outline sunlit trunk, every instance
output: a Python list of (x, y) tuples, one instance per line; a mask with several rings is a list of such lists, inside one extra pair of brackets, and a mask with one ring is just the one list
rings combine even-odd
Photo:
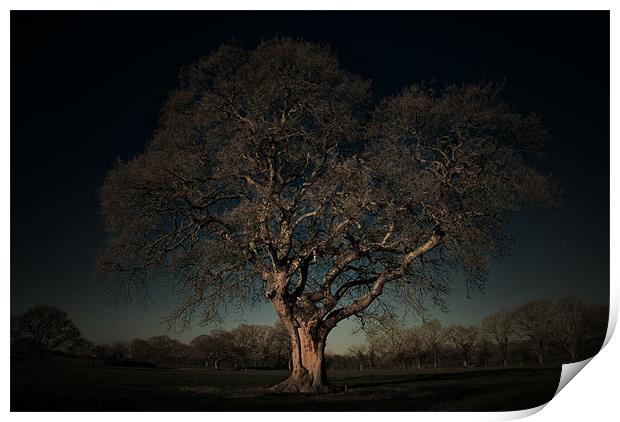
[(306, 327), (297, 327), (294, 339), (293, 337), (291, 342), (292, 350), (292, 370), (290, 376), (285, 380), (273, 387), (274, 390), (279, 391), (308, 393), (328, 391), (328, 386), (324, 356), (325, 340), (314, 333)]
[[(285, 392), (314, 393), (328, 391), (324, 354), (327, 333), (319, 330), (319, 320), (300, 321), (299, 316), (295, 317), (292, 310), (281, 293), (275, 292), (269, 297), (280, 319), (288, 331), (291, 347), (291, 373), (288, 378), (271, 388), (275, 391)], [(276, 285), (286, 285), (282, 279), (283, 275), (276, 275)]]

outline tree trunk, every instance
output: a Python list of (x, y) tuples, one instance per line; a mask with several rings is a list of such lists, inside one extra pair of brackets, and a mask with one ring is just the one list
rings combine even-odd
[(546, 351), (546, 347), (545, 343), (541, 340), (539, 340), (538, 345), (538, 362), (539, 364), (543, 364), (544, 362), (544, 356)]
[(288, 378), (272, 387), (273, 392), (314, 393), (329, 391), (326, 374), (324, 352), (328, 330), (321, 329), (319, 319), (313, 319), (291, 306), (287, 301), (285, 291), (288, 281), (285, 274), (279, 273), (273, 275), (270, 284), (275, 287), (267, 295), (289, 335), (291, 348), (291, 373)]
[(506, 343), (501, 343), (497, 342), (500, 346), (500, 350), (502, 355), (503, 361), (503, 366), (506, 367), (507, 367), (508, 363), (509, 353), (508, 344)]
[(327, 391), (327, 379), (326, 375), (324, 353), (326, 336), (320, 336), (316, 329), (316, 325), (306, 323), (299, 327), (291, 321), (287, 320), (283, 321), (289, 332), (291, 343), (291, 357), (289, 363), (289, 369), (291, 369), (291, 373), (288, 378), (272, 387), (272, 390), (279, 392), (313, 393)]
[(325, 345), (325, 339), (319, 336), (316, 331), (305, 326), (296, 328), (296, 335), (291, 339), (292, 353), (292, 371), (290, 377), (271, 388), (275, 391), (282, 392), (315, 393), (329, 391), (326, 373), (324, 353)]

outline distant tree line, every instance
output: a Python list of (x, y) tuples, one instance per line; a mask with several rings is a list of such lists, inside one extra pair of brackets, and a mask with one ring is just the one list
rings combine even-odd
[(287, 333), (282, 324), (278, 323), (273, 326), (242, 324), (230, 331), (220, 329), (194, 338), (188, 345), (166, 335), (157, 336), (146, 339), (135, 339), (130, 342), (115, 342), (109, 346), (104, 344), (95, 346), (94, 355), (109, 365), (128, 366), (139, 366), (165, 368), (184, 367), (202, 367), (215, 370), (222, 369), (239, 369), (244, 368), (267, 369), (287, 368), (289, 364), (290, 346)]
[[(410, 328), (394, 318), (382, 318), (366, 327), (366, 343), (351, 347), (346, 354), (326, 354), (327, 366), (333, 369), (400, 369), (497, 366), (565, 363), (577, 361), (593, 356), (601, 347), (606, 333), (608, 314), (608, 306), (590, 304), (578, 298), (570, 297), (553, 301), (545, 299), (532, 300), (514, 309), (495, 312), (485, 317), (479, 326), (450, 325), (445, 327), (436, 319)], [(212, 370), (227, 369), (284, 369), (290, 367), (290, 340), (285, 327), (279, 322), (272, 326), (242, 324), (230, 331), (219, 329), (196, 337), (187, 344), (166, 335), (96, 345), (81, 337), (79, 330), (63, 311), (51, 306), (37, 305), (26, 312), (11, 319), (11, 351), (14, 356), (34, 355), (43, 356), (52, 353), (64, 353), (114, 366), (129, 366), (159, 368), (202, 367)]]
[(367, 328), (367, 340), (365, 344), (353, 346), (349, 350), (349, 360), (332, 356), (333, 365), (343, 368), (437, 368), (441, 367), (502, 366), (528, 364), (555, 364), (573, 362), (591, 357), (600, 350), (606, 334), (608, 315), (608, 306), (590, 304), (578, 298), (568, 297), (554, 301), (543, 299), (532, 300), (512, 310), (504, 310), (487, 315), (478, 326), (466, 326), (454, 324), (445, 327), (437, 320), (432, 320), (415, 327), (406, 327), (390, 317)]
[(286, 368), (290, 366), (290, 348), (289, 337), (284, 326), (280, 322), (272, 326), (242, 324), (229, 331), (219, 329), (196, 337), (188, 345), (166, 335), (159, 335), (144, 339), (137, 338), (129, 342), (117, 341), (107, 344), (95, 344), (81, 336), (80, 332), (65, 312), (55, 307), (46, 305), (36, 305), (23, 314), (11, 316), (11, 356), (16, 357), (35, 357), (44, 358), (54, 354), (63, 354), (98, 361), (108, 365), (162, 368), (195, 367), (203, 367), (211, 369), (232, 368), (263, 368), (267, 369)]

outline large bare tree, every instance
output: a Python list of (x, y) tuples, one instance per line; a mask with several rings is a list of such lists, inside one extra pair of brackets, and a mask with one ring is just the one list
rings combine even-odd
[(438, 301), (447, 290), (446, 277), (450, 271), (461, 271), (474, 286), (482, 283), (490, 257), (505, 246), (504, 224), (513, 210), (549, 199), (548, 180), (533, 167), (530, 153), (538, 151), (546, 135), (535, 117), (520, 115), (501, 99), (501, 85), (489, 83), (453, 86), (438, 90), (416, 85), (380, 102), (374, 109), (369, 82), (342, 69), (332, 51), (325, 46), (286, 39), (271, 39), (250, 52), (227, 44), (182, 72), (179, 85), (162, 109), (160, 124), (141, 155), (110, 170), (101, 191), (101, 206), (110, 238), (99, 258), (101, 276), (115, 278), (119, 293), (129, 297), (158, 280), (168, 279), (175, 287), (179, 300), (171, 319), (188, 324), (196, 316), (205, 323), (228, 309), (259, 297), (268, 298), (291, 338), (292, 374), (276, 388), (280, 390), (306, 392), (327, 390), (324, 351), (328, 334), (341, 320), (371, 312), (385, 299), (404, 298), (417, 305), (426, 294)]

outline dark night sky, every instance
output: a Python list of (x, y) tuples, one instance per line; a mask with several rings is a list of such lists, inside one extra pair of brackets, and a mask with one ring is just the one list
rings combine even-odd
[[(165, 330), (159, 319), (170, 308), (166, 291), (154, 292), (155, 302), (146, 308), (137, 303), (114, 313), (105, 286), (93, 286), (94, 257), (103, 240), (102, 222), (98, 212), (98, 188), (117, 158), (128, 159), (140, 151), (156, 125), (159, 107), (175, 84), (179, 68), (193, 62), (223, 42), (234, 40), (251, 49), (261, 40), (277, 34), (329, 43), (337, 52), (345, 68), (372, 80), (377, 97), (393, 93), (410, 83), (423, 81), (456, 82), (487, 79), (507, 81), (506, 98), (524, 112), (537, 112), (552, 135), (548, 156), (539, 167), (554, 175), (564, 195), (563, 207), (520, 216), (511, 227), (518, 240), (510, 258), (493, 266), (486, 292), (468, 300), (456, 278), (449, 314), (435, 314), (444, 322), (478, 323), (483, 315), (498, 308), (513, 306), (535, 297), (559, 297), (574, 294), (594, 302), (607, 303), (609, 288), (609, 14), (580, 12), (436, 13), (427, 12), (347, 13), (110, 12), (106, 13), (57, 12), (11, 12), (11, 313), (21, 312), (35, 303), (55, 304), (68, 312), (86, 337), (96, 342), (154, 335)], [(272, 323), (276, 318), (268, 307), (260, 306), (243, 317), (250, 323)], [(349, 324), (330, 336), (330, 349), (343, 350), (351, 341)], [(186, 341), (202, 330), (195, 328), (179, 336)], [(234, 326), (242, 317), (234, 314), (227, 323)]]

